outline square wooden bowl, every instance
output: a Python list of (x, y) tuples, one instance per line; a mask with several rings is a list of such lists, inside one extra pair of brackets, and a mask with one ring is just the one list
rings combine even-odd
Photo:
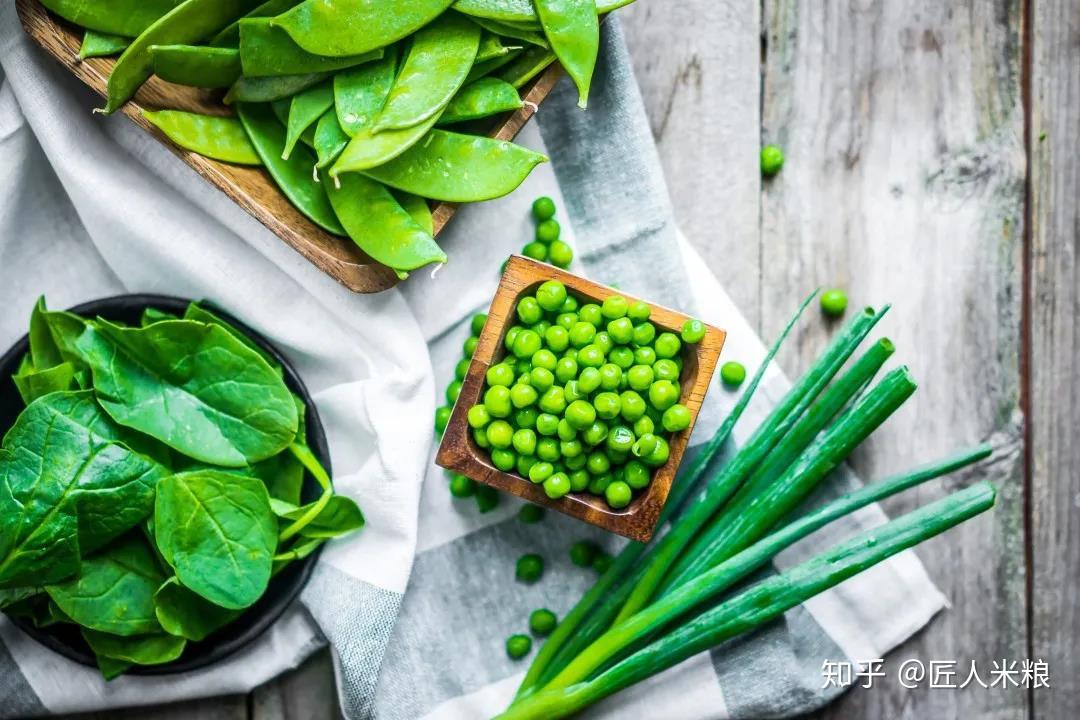
[[(161, 142), (209, 182), (223, 192), (276, 235), (324, 272), (354, 292), (375, 293), (393, 287), (399, 280), (392, 270), (373, 261), (348, 238), (331, 235), (312, 223), (289, 202), (263, 168), (238, 166), (209, 159), (181, 148), (173, 143), (142, 116), (142, 109), (175, 109), (222, 116), (231, 112), (220, 100), (222, 93), (171, 84), (153, 76), (120, 111)], [(91, 89), (105, 98), (108, 77), (115, 62), (113, 58), (78, 59), (83, 30), (50, 15), (38, 0), (16, 0), (18, 13), (25, 31), (39, 45)], [(531, 117), (562, 75), (561, 65), (555, 63), (521, 89), (523, 108), (497, 119), (488, 136), (511, 141)], [(439, 233), (455, 213), (457, 205), (450, 203), (437, 203), (432, 208), (435, 232)]]
[[(548, 280), (560, 280), (572, 294), (598, 304), (611, 295), (621, 295), (632, 302), (640, 299), (618, 290), (598, 284), (543, 263), (515, 255), (510, 258), (488, 313), (488, 317), (435, 460), (441, 467), (518, 496), (538, 505), (553, 509), (637, 541), (646, 542), (651, 538), (686, 448), (703, 401), (710, 385), (726, 335), (725, 331), (706, 325), (706, 337), (697, 345), (684, 345), (684, 365), (680, 381), (682, 392), (681, 402), (691, 411), (691, 426), (670, 438), (669, 461), (655, 471), (651, 484), (625, 508), (614, 511), (602, 498), (586, 493), (571, 493), (557, 500), (549, 499), (542, 487), (517, 474), (500, 471), (491, 462), (487, 452), (476, 445), (467, 421), (467, 411), (481, 400), (487, 370), (505, 356), (504, 337), (516, 319), (516, 308), (518, 300)], [(651, 310), (650, 320), (660, 330), (678, 333), (689, 316), (649, 303)]]

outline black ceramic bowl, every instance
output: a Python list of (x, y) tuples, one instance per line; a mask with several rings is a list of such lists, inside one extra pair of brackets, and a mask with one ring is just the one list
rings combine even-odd
[[(268, 589), (261, 599), (236, 620), (201, 642), (188, 644), (183, 655), (177, 661), (155, 666), (134, 666), (127, 673), (137, 675), (160, 675), (186, 672), (201, 669), (219, 661), (252, 642), (277, 620), (297, 596), (310, 578), (319, 554), (316, 552), (304, 559), (293, 563), (271, 579)], [(90, 302), (71, 308), (70, 312), (89, 318), (98, 317), (138, 326), (144, 309), (151, 307), (181, 316), (190, 302), (177, 298), (154, 295), (125, 295)], [(284, 380), (289, 389), (302, 398), (307, 406), (307, 442), (324, 467), (330, 472), (329, 450), (323, 427), (309, 393), (295, 370), (280, 352), (252, 330), (219, 308), (213, 307), (214, 312), (239, 328), (280, 363), (284, 370)], [(56, 625), (39, 629), (24, 619), (10, 618), (21, 629), (43, 645), (76, 662), (96, 668), (95, 657), (74, 625)], [(12, 426), (24, 405), (11, 378), (28, 348), (28, 339), (24, 336), (0, 360), (0, 437)], [(317, 482), (307, 476), (303, 490), (305, 502), (313, 501), (319, 492)]]

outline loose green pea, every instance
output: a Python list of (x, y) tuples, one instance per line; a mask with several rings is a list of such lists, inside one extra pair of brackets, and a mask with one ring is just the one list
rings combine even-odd
[(655, 352), (651, 346), (643, 346), (641, 347), (637, 347), (634, 351), (634, 360), (635, 364), (647, 366), (651, 367), (656, 362), (657, 358)]
[(498, 385), (490, 388), (485, 392), (484, 399), (484, 405), (490, 415), (496, 418), (504, 418), (509, 417), (512, 411), (512, 406), (510, 396), (510, 388)]
[(542, 348), (532, 355), (531, 362), (533, 368), (543, 368), (551, 371), (555, 370), (557, 363), (557, 358), (553, 352), (545, 348)]
[(638, 346), (651, 346), (656, 337), (656, 327), (651, 323), (646, 321), (634, 326), (632, 342)]
[(567, 311), (561, 313), (556, 316), (555, 324), (569, 331), (579, 321), (579, 317), (578, 313), (571, 311)]
[(564, 384), (577, 378), (578, 374), (578, 364), (574, 358), (566, 357), (561, 357), (557, 363), (554, 374), (556, 380)]
[(549, 462), (541, 461), (533, 465), (529, 471), (529, 476), (530, 481), (536, 484), (540, 484), (554, 473), (554, 466)]
[(491, 451), (491, 459), (496, 468), (504, 472), (508, 472), (514, 469), (516, 464), (517, 456), (514, 452), (508, 449), (493, 448)]
[(578, 321), (569, 329), (569, 338), (570, 344), (577, 348), (581, 348), (590, 344), (596, 336), (596, 328), (591, 324), (586, 322)]
[(653, 368), (647, 365), (635, 365), (629, 369), (627, 374), (629, 387), (636, 391), (647, 391), (654, 381), (655, 375)]
[(513, 414), (513, 424), (519, 428), (535, 428), (537, 417), (539, 413), (537, 409), (533, 407), (518, 409)]
[(607, 332), (615, 343), (624, 345), (632, 342), (633, 338), (634, 326), (629, 317), (622, 317), (610, 321), (607, 325)]
[(614, 347), (608, 354), (608, 360), (617, 366), (622, 370), (627, 370), (634, 365), (634, 353), (629, 347)]
[(470, 426), (474, 428), (484, 428), (491, 420), (491, 416), (487, 409), (484, 405), (475, 405), (469, 409), (467, 416), (467, 420)]
[(473, 431), (473, 436), (474, 440), (478, 446), (484, 449), (487, 449), (491, 447), (490, 443), (487, 439), (486, 432), (483, 428), (475, 428)]
[(552, 386), (540, 397), (539, 406), (542, 411), (556, 416), (560, 415), (564, 412), (567, 405), (563, 388), (556, 386)]
[(527, 636), (518, 634), (510, 636), (506, 642), (506, 650), (507, 654), (511, 659), (518, 660), (524, 657), (530, 653), (532, 645), (532, 640)]
[(504, 338), (504, 346), (507, 351), (512, 351), (513, 345), (518, 335), (524, 328), (515, 324), (509, 328)]
[(605, 574), (613, 564), (613, 560), (612, 556), (606, 553), (599, 553), (592, 564), (592, 569), (601, 575)]
[(522, 408), (530, 406), (536, 403), (539, 396), (537, 390), (530, 385), (524, 384), (515, 384), (510, 390), (510, 399), (515, 408)]
[(585, 443), (590, 446), (596, 446), (605, 441), (609, 431), (607, 425), (601, 421), (596, 421), (582, 432), (582, 438)]
[(551, 327), (551, 323), (544, 319), (543, 319), (528, 327), (538, 334), (543, 339), (545, 336), (547, 329)]
[(536, 425), (536, 430), (540, 435), (549, 436), (555, 435), (557, 431), (559, 419), (556, 415), (544, 412), (537, 416)]
[(513, 347), (513, 353), (518, 358), (525, 359), (529, 358), (542, 347), (542, 341), (539, 335), (532, 330), (526, 329), (520, 332), (515, 339)]
[(662, 412), (672, 406), (678, 401), (679, 397), (678, 391), (670, 380), (656, 380), (650, 387), (648, 393), (649, 401), (653, 407)]
[(569, 346), (569, 332), (563, 327), (557, 324), (547, 329), (544, 338), (547, 345), (553, 352), (561, 352)]
[(770, 144), (763, 147), (760, 154), (760, 164), (762, 174), (766, 177), (771, 177), (779, 173), (783, 166), (785, 158), (782, 149), (776, 145)]
[(605, 356), (614, 348), (615, 344), (606, 330), (597, 333), (592, 344), (594, 344), (601, 349)]
[[(613, 419), (619, 416), (621, 409), (621, 401), (620, 396), (612, 392), (601, 392), (594, 398), (593, 403), (597, 416), (602, 419), (607, 420)], [(652, 388), (650, 388), (650, 396), (651, 398)]]
[(476, 337), (480, 336), (487, 320), (487, 315), (483, 313), (472, 315), (470, 326), (472, 335)]
[(559, 444), (559, 451), (563, 459), (564, 458), (572, 458), (582, 455), (584, 451), (584, 445), (580, 440), (574, 439), (569, 440), (562, 440)]
[(556, 206), (553, 200), (549, 197), (545, 196), (541, 196), (534, 201), (532, 207), (532, 211), (534, 218), (538, 221), (543, 221), (552, 218), (556, 212)]
[(561, 453), (559, 449), (559, 441), (552, 437), (544, 437), (538, 441), (536, 449), (537, 456), (542, 462), (554, 463), (561, 459)]
[(583, 400), (576, 400), (569, 405), (565, 412), (565, 419), (570, 426), (577, 430), (584, 430), (590, 427), (596, 421), (596, 411), (593, 405)]
[(540, 321), (543, 316), (543, 310), (535, 297), (525, 297), (520, 300), (516, 309), (516, 314), (523, 324), (528, 325), (532, 325)]
[(514, 431), (512, 438), (512, 444), (515, 451), (521, 455), (531, 456), (535, 454), (537, 445), (537, 437), (534, 430), (526, 428), (521, 428)]
[(522, 253), (525, 256), (541, 262), (547, 262), (549, 250), (547, 245), (538, 241), (533, 241), (524, 246)]
[(537, 224), (536, 233), (536, 240), (545, 244), (549, 244), (559, 240), (561, 232), (561, 228), (558, 222), (552, 217)]
[(837, 289), (831, 289), (822, 294), (820, 301), (820, 305), (824, 314), (831, 317), (839, 317), (843, 315), (846, 310), (848, 303), (848, 299), (844, 291)]
[(590, 541), (584, 540), (573, 543), (569, 552), (570, 558), (573, 564), (579, 567), (590, 567), (599, 549), (596, 544)]
[(459, 361), (455, 367), (455, 379), (463, 381), (467, 375), (472, 362), (468, 358), (464, 358)]
[(665, 410), (662, 419), (662, 425), (666, 431), (674, 433), (684, 430), (690, 426), (691, 416), (689, 409), (685, 406), (681, 404), (675, 404)]
[(474, 337), (469, 337), (464, 341), (463, 348), (463, 354), (466, 358), (470, 358), (473, 356), (478, 345), (478, 338)]
[(551, 371), (543, 367), (534, 367), (529, 374), (529, 384), (539, 392), (545, 392), (553, 386), (555, 381), (555, 376)]
[(566, 495), (571, 491), (571, 487), (568, 474), (560, 472), (554, 474), (543, 482), (544, 493), (551, 499), (558, 499)]
[(594, 303), (589, 303), (579, 307), (578, 318), (581, 322), (586, 322), (593, 325), (594, 329), (599, 328), (603, 322), (603, 314), (600, 306)]
[(435, 413), (435, 431), (440, 434), (444, 432), (449, 422), (452, 412), (452, 408), (443, 406), (437, 409)]
[(514, 368), (504, 362), (490, 366), (486, 373), (486, 381), (489, 386), (501, 386), (508, 387), (513, 384), (516, 376)]
[(611, 295), (603, 301), (601, 308), (603, 316), (609, 320), (613, 320), (625, 317), (629, 308), (629, 303), (625, 298), (619, 295)]
[(452, 496), (458, 498), (466, 498), (475, 495), (477, 483), (469, 478), (456, 473), (451, 475), (449, 489)]
[(644, 416), (647, 408), (646, 402), (636, 391), (630, 390), (625, 390), (620, 395), (620, 402), (621, 406), (620, 413), (624, 420), (632, 423), (635, 422)]
[(544, 517), (546, 512), (544, 508), (530, 503), (525, 503), (520, 509), (518, 513), (518, 517), (523, 523), (530, 524), (534, 524), (540, 522)]
[(565, 417), (561, 419), (560, 418), (557, 430), (557, 435), (560, 440), (567, 441), (577, 439), (577, 430), (572, 426), (568, 420)]
[(600, 475), (608, 473), (611, 467), (610, 460), (605, 453), (599, 451), (595, 451), (588, 454), (586, 464), (586, 468), (591, 475)]
[(569, 268), (573, 261), (574, 254), (572, 248), (565, 242), (561, 240), (554, 240), (548, 247), (548, 255), (550, 262), (561, 269), (565, 269)]
[(648, 320), (651, 315), (651, 309), (647, 303), (640, 301), (636, 301), (629, 305), (627, 313), (627, 317), (635, 324)]
[(559, 311), (561, 313), (576, 313), (580, 306), (579, 301), (573, 295), (568, 295)]
[(584, 368), (598, 368), (604, 364), (605, 354), (601, 347), (595, 344), (589, 344), (579, 349), (577, 357), (578, 365)]
[(669, 443), (661, 437), (657, 436), (657, 444), (653, 452), (640, 458), (642, 462), (651, 467), (658, 467), (667, 462), (670, 451)]
[(622, 370), (616, 365), (612, 363), (606, 363), (599, 368), (599, 372), (601, 381), (601, 389), (611, 391), (618, 389), (623, 375)]
[(508, 422), (501, 420), (495, 420), (488, 425), (485, 431), (487, 435), (488, 440), (494, 448), (503, 449), (510, 448), (514, 431)]
[(536, 582), (542, 576), (544, 569), (544, 562), (542, 557), (537, 554), (530, 553), (522, 556), (516, 561), (516, 576), (518, 580), (529, 583)]
[(600, 387), (601, 381), (601, 375), (598, 367), (586, 367), (581, 370), (578, 380), (580, 389), (587, 395), (591, 394)]
[(637, 457), (646, 457), (652, 454), (655, 450), (658, 444), (659, 438), (650, 432), (641, 435), (634, 444), (632, 448), (633, 454)]
[(609, 484), (605, 490), (605, 497), (608, 503), (612, 508), (619, 509), (626, 507), (632, 499), (632, 491), (629, 485), (623, 481), (614, 481)]
[(573, 472), (584, 468), (586, 463), (587, 457), (584, 453), (570, 457), (564, 457), (563, 463), (568, 471)]
[(654, 344), (654, 348), (659, 358), (672, 358), (677, 356), (681, 349), (681, 342), (678, 336), (673, 333), (668, 332), (664, 332), (657, 337)]
[(651, 472), (643, 463), (637, 460), (631, 460), (624, 466), (623, 475), (625, 482), (633, 489), (638, 490), (643, 489), (649, 485), (651, 481)]
[(684, 343), (691, 344), (696, 344), (702, 341), (706, 334), (706, 330), (705, 326), (701, 321), (694, 319), (690, 319), (685, 322), (681, 331), (681, 338)]
[(723, 383), (730, 387), (738, 387), (745, 380), (746, 374), (746, 369), (742, 364), (735, 361), (728, 361), (722, 365), (720, 373)]
[(551, 634), (557, 626), (557, 617), (553, 612), (545, 608), (541, 608), (532, 612), (529, 619), (530, 630), (538, 636), (545, 637)]
[(535, 456), (525, 455), (519, 455), (516, 464), (516, 469), (519, 475), (523, 477), (528, 477), (530, 470), (539, 460)]
[(587, 470), (584, 469), (584, 465), (587, 461), (586, 455), (581, 455), (574, 459), (580, 458), (582, 462), (582, 467), (574, 470), (569, 474), (572, 492), (582, 492), (588, 489), (591, 478)]
[(561, 282), (555, 280), (551, 280), (542, 284), (536, 291), (536, 300), (541, 308), (546, 311), (553, 312), (559, 311), (567, 297), (567, 291), (565, 285)]
[(680, 375), (680, 371), (677, 363), (670, 359), (664, 358), (656, 361), (653, 366), (654, 375), (657, 380), (667, 380), (673, 382), (677, 381)]
[(610, 432), (606, 441), (607, 449), (615, 453), (621, 454), (630, 452), (635, 441), (635, 437), (631, 429), (627, 427), (619, 425), (614, 427)]

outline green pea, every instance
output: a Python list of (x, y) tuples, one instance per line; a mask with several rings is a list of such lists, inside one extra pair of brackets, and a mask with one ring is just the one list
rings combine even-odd
[(527, 478), (532, 467), (539, 461), (535, 456), (527, 455), (519, 455), (516, 464), (516, 469), (519, 475)]
[(516, 376), (514, 368), (504, 362), (490, 366), (485, 375), (488, 386), (503, 386), (508, 387), (513, 384)]
[(568, 382), (577, 378), (578, 372), (578, 364), (574, 358), (564, 357), (557, 362), (554, 374), (557, 381), (564, 383)]
[(596, 411), (592, 404), (580, 399), (571, 403), (566, 409), (565, 419), (570, 426), (577, 430), (584, 430), (590, 427), (596, 421)]
[(534, 201), (532, 207), (533, 217), (540, 222), (552, 218), (556, 212), (556, 206), (553, 200), (549, 197), (545, 196), (541, 196)]
[(665, 358), (656, 361), (653, 366), (654, 373), (657, 380), (668, 380), (672, 382), (677, 381), (680, 375), (680, 371), (678, 365), (670, 359)]
[(561, 231), (559, 223), (553, 219), (547, 219), (538, 224), (536, 230), (536, 240), (546, 244), (550, 244), (559, 239)]
[(651, 472), (644, 464), (637, 460), (631, 460), (623, 467), (623, 476), (624, 480), (632, 489), (639, 490), (646, 488), (651, 483)]
[(440, 434), (444, 432), (448, 424), (452, 411), (452, 407), (441, 407), (436, 410), (435, 417), (435, 431)]
[(561, 453), (559, 447), (559, 441), (552, 437), (546, 437), (539, 440), (537, 444), (536, 451), (537, 457), (542, 461), (550, 463), (554, 463), (561, 459)]
[(516, 357), (525, 359), (529, 358), (541, 348), (542, 342), (539, 335), (535, 332), (526, 328), (519, 333), (515, 339), (512, 352)]
[(622, 345), (629, 344), (633, 339), (634, 326), (632, 321), (627, 317), (623, 317), (610, 321), (607, 325), (607, 332), (615, 343)]
[(514, 364), (514, 368), (518, 381), (528, 384), (529, 378), (524, 376), (528, 376), (531, 372), (532, 368), (531, 361), (526, 358), (518, 358)]
[(515, 325), (508, 329), (504, 338), (504, 346), (506, 350), (512, 352), (513, 345), (517, 337), (525, 328)]
[(450, 492), (453, 497), (460, 498), (465, 498), (473, 496), (476, 492), (477, 486), (476, 482), (467, 477), (456, 473), (451, 476), (449, 486)]
[(483, 428), (473, 428), (473, 439), (480, 448), (487, 449), (491, 447), (490, 443), (487, 439), (486, 433)]
[(600, 553), (595, 559), (592, 565), (592, 569), (601, 575), (605, 574), (611, 567), (614, 562), (612, 556), (606, 553)]
[(605, 331), (599, 331), (596, 335), (592, 343), (601, 349), (601, 350), (605, 356), (613, 349), (615, 344), (608, 333)]
[(512, 438), (512, 444), (515, 451), (521, 455), (530, 456), (535, 454), (537, 446), (537, 434), (531, 429), (525, 428), (521, 428), (514, 431)]
[(524, 583), (534, 583), (538, 581), (543, 573), (543, 558), (533, 553), (517, 558), (514, 574), (518, 580)]
[(657, 443), (652, 453), (645, 455), (640, 458), (643, 463), (650, 467), (658, 467), (667, 462), (670, 451), (667, 441), (657, 435)]
[(561, 282), (554, 280), (543, 283), (537, 290), (536, 295), (536, 300), (543, 309), (550, 312), (556, 312), (561, 308), (567, 297), (567, 291), (565, 285)]
[(536, 425), (536, 430), (540, 435), (549, 436), (554, 436), (557, 432), (559, 419), (556, 415), (544, 412), (537, 416)]
[(598, 345), (590, 344), (579, 349), (577, 357), (577, 361), (580, 366), (584, 368), (598, 368), (604, 364), (605, 353)]
[(463, 353), (465, 357), (470, 358), (473, 356), (478, 345), (478, 339), (475, 337), (468, 337), (463, 344)]
[(537, 409), (533, 407), (518, 409), (513, 415), (514, 425), (519, 428), (527, 428), (531, 429), (535, 428), (539, 413)]
[(545, 340), (548, 347), (555, 352), (561, 352), (569, 346), (569, 332), (563, 327), (557, 324), (549, 328), (545, 333)]
[(572, 359), (576, 362), (578, 354), (578, 350), (575, 348), (569, 348), (563, 353), (563, 357)]
[(623, 481), (614, 481), (608, 485), (605, 491), (605, 497), (608, 503), (612, 508), (619, 509), (626, 507), (632, 499), (632, 491), (629, 485)]
[(587, 458), (585, 454), (581, 454), (569, 457), (564, 457), (563, 463), (568, 471), (572, 472), (583, 469), (585, 466)]
[(455, 367), (455, 378), (459, 380), (464, 380), (468, 373), (471, 363), (470, 359), (464, 358), (459, 361)]
[(543, 312), (536, 299), (532, 297), (525, 297), (517, 304), (516, 313), (521, 322), (527, 325), (531, 325), (539, 321), (542, 317)]
[(484, 405), (491, 417), (504, 418), (509, 417), (512, 411), (512, 405), (510, 397), (510, 390), (507, 386), (498, 385), (489, 388), (484, 395)]
[(576, 348), (581, 348), (590, 344), (595, 337), (596, 333), (596, 329), (594, 325), (586, 322), (578, 321), (569, 329), (569, 342)]
[(543, 482), (544, 493), (551, 499), (558, 499), (566, 495), (571, 491), (571, 487), (568, 475), (562, 472), (554, 474)]
[(637, 457), (646, 457), (652, 454), (657, 449), (659, 438), (655, 435), (651, 433), (641, 434), (632, 446), (632, 453)]
[(631, 429), (622, 425), (613, 427), (609, 434), (606, 443), (607, 449), (619, 454), (629, 453), (635, 441), (635, 437)]
[(596, 329), (602, 325), (603, 321), (603, 314), (600, 306), (593, 303), (589, 303), (580, 307), (578, 313), (578, 317), (581, 322), (585, 322), (591, 324)]
[(556, 318), (555, 324), (563, 328), (568, 331), (572, 329), (575, 324), (579, 321), (578, 313), (571, 311), (559, 313)]
[(619, 396), (613, 392), (601, 392), (592, 400), (598, 417), (605, 420), (613, 419), (619, 416), (621, 409), (621, 400)]
[[(589, 473), (583, 467), (572, 471), (569, 476), (572, 492), (582, 492), (588, 489), (591, 479)], [(582, 466), (588, 461), (585, 455), (576, 456), (582, 461)]]
[(600, 386), (601, 379), (599, 370), (595, 367), (584, 367), (581, 371), (577, 380), (579, 388), (584, 395), (588, 396)]
[[(560, 418), (557, 430), (557, 434), (560, 440), (567, 441), (576, 440), (578, 431), (565, 417), (561, 419)], [(569, 413), (569, 405), (567, 411)]]
[(528, 478), (535, 484), (541, 484), (554, 473), (554, 467), (550, 462), (540, 461), (530, 468)]
[(495, 509), (499, 504), (501, 496), (495, 488), (485, 485), (478, 485), (476, 489), (475, 498), (479, 512), (483, 514)]
[(620, 346), (612, 349), (608, 354), (607, 359), (613, 364), (625, 371), (630, 369), (634, 364), (634, 352), (629, 348)]
[(488, 425), (491, 420), (491, 416), (487, 409), (484, 405), (475, 405), (468, 410), (467, 419), (470, 426), (474, 428), (482, 428)]
[(506, 650), (507, 654), (511, 659), (518, 660), (524, 657), (530, 653), (532, 645), (532, 640), (528, 636), (517, 634), (509, 637), (506, 642)]
[(598, 451), (594, 451), (588, 454), (587, 459), (586, 468), (591, 475), (600, 475), (608, 473), (611, 467), (610, 459), (605, 453)]
[(579, 401), (587, 395), (580, 389), (576, 380), (572, 380), (564, 385), (564, 397), (567, 403), (571, 404), (576, 401)]
[(472, 335), (478, 337), (480, 336), (487, 321), (488, 314), (480, 313), (472, 316), (470, 323), (470, 327)]
[(653, 407), (662, 412), (676, 403), (679, 398), (679, 394), (674, 384), (668, 380), (656, 380), (650, 387), (648, 393), (649, 401)]
[(634, 365), (627, 373), (629, 387), (636, 391), (646, 391), (651, 385), (656, 377), (653, 368), (647, 365)]
[(742, 384), (746, 376), (746, 369), (742, 364), (735, 361), (728, 361), (722, 365), (720, 373), (721, 378), (724, 384), (730, 387), (736, 387)]
[(454, 380), (446, 388), (445, 394), (447, 402), (451, 405), (455, 403), (460, 393), (463, 384), (458, 380)]
[(647, 321), (638, 324), (634, 328), (632, 341), (635, 345), (640, 346), (652, 345), (656, 337), (656, 327), (651, 323)]
[(662, 424), (665, 430), (672, 433), (682, 431), (689, 427), (691, 420), (691, 414), (688, 408), (681, 404), (675, 404), (665, 410), (662, 419)]
[(539, 392), (545, 392), (551, 388), (555, 381), (555, 377), (551, 371), (542, 367), (535, 367), (530, 371), (529, 378), (530, 384)]
[(546, 413), (554, 415), (561, 415), (564, 411), (566, 407), (566, 401), (563, 388), (555, 386), (549, 389), (540, 397), (539, 404), (540, 409)]
[(516, 454), (508, 449), (496, 448), (491, 449), (491, 459), (496, 468), (504, 472), (508, 472), (514, 469), (517, 457)]
[(589, 446), (594, 447), (605, 441), (609, 431), (606, 424), (598, 420), (583, 431), (582, 436), (583, 441)]
[(609, 320), (614, 320), (625, 317), (629, 308), (629, 303), (625, 298), (619, 295), (611, 295), (603, 301), (602, 308), (602, 313), (605, 318)]
[(646, 346), (638, 347), (634, 350), (634, 360), (635, 364), (651, 367), (656, 362), (657, 358), (655, 352), (652, 347)]
[(488, 440), (494, 448), (501, 449), (505, 449), (511, 447), (514, 430), (507, 421), (501, 420), (494, 420), (487, 426), (486, 431)]
[(644, 416), (646, 411), (647, 405), (645, 401), (636, 391), (630, 390), (625, 390), (620, 395), (621, 408), (620, 413), (623, 418), (629, 422), (635, 422)]
[(601, 496), (605, 494), (606, 489), (614, 479), (612, 473), (604, 473), (599, 475), (592, 475), (587, 489), (590, 494)]
[(820, 300), (820, 305), (824, 314), (831, 317), (839, 317), (843, 315), (846, 310), (848, 303), (848, 299), (844, 291), (837, 289), (832, 289), (823, 293)]
[(706, 327), (701, 321), (694, 319), (690, 319), (685, 322), (681, 331), (681, 338), (684, 343), (691, 344), (696, 344), (702, 341), (706, 334)]
[(654, 344), (654, 348), (659, 358), (671, 358), (675, 357), (679, 354), (681, 347), (681, 342), (678, 336), (673, 333), (668, 332), (664, 332), (657, 337)]
[(518, 517), (523, 523), (530, 524), (534, 524), (540, 522), (544, 517), (546, 513), (545, 509), (539, 506), (530, 503), (526, 503), (519, 509)]
[[(653, 419), (646, 414), (634, 422), (633, 429), (636, 436), (641, 437), (647, 434), (651, 434), (655, 432), (655, 424)], [(647, 408), (645, 413), (648, 413), (649, 408)]]
[(573, 295), (568, 295), (558, 313), (576, 313), (580, 307), (579, 301)]
[(776, 175), (782, 168), (785, 160), (783, 152), (781, 148), (775, 145), (770, 144), (763, 147), (760, 154), (761, 173), (766, 177), (771, 177)]
[(539, 396), (537, 391), (530, 385), (519, 383), (510, 388), (510, 399), (515, 408), (519, 409), (530, 406), (536, 403)]
[(548, 245), (538, 241), (534, 241), (525, 245), (521, 252), (525, 256), (541, 262), (546, 262), (548, 258)]
[(640, 301), (635, 301), (629, 305), (627, 312), (627, 317), (635, 324), (639, 324), (649, 319), (651, 315), (651, 308), (647, 303)]
[(606, 363), (599, 368), (601, 384), (600, 385), (603, 390), (610, 391), (618, 390), (623, 375), (622, 370), (616, 365), (612, 363)]
[(594, 542), (583, 540), (574, 543), (571, 547), (569, 552), (570, 558), (573, 564), (579, 567), (590, 567), (599, 549)]
[(553, 612), (545, 608), (541, 608), (532, 612), (529, 619), (530, 630), (538, 636), (545, 637), (551, 634), (557, 626), (557, 617)]
[(560, 455), (564, 458), (572, 458), (580, 456), (584, 453), (584, 444), (579, 440), (573, 439), (571, 440), (562, 440), (559, 445), (559, 449)]

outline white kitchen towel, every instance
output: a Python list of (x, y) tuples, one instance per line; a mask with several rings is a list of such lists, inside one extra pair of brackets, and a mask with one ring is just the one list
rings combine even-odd
[[(11, 2), (0, 4), (0, 177), (5, 191), (0, 201), (0, 348), (22, 335), (33, 302), (42, 293), (55, 308), (122, 292), (155, 292), (215, 301), (271, 340), (294, 362), (311, 390), (328, 433), (337, 488), (359, 502), (369, 521), (362, 533), (327, 547), (300, 602), (252, 645), (210, 670), (165, 677), (123, 677), (106, 684), (94, 669), (79, 666), (40, 646), (0, 618), (0, 719), (155, 703), (243, 692), (289, 669), (327, 642), (333, 648), (343, 711), (349, 718), (482, 717), (503, 707), (524, 667), (504, 657), (502, 638), (525, 627), (528, 611), (543, 604), (562, 613), (591, 580), (565, 558), (567, 545), (584, 536), (612, 543), (579, 523), (550, 515), (541, 526), (522, 526), (508, 497), (490, 514), (448, 496), (443, 474), (431, 464), (433, 410), (459, 356), (469, 316), (487, 303), (496, 282), (498, 265), (532, 233), (527, 204), (539, 193), (556, 197), (579, 251), (579, 270), (698, 314), (730, 331), (725, 355), (752, 366), (764, 356), (760, 341), (677, 231), (617, 22), (605, 23), (604, 55), (588, 113), (578, 111), (564, 82), (523, 135), (523, 143), (549, 152), (554, 163), (539, 169), (513, 197), (464, 208), (440, 239), (452, 261), (434, 277), (418, 272), (401, 289), (374, 296), (353, 295), (327, 278), (125, 118), (90, 115), (100, 101), (24, 37)], [(593, 715), (616, 717), (646, 698), (671, 718), (770, 717), (806, 712), (836, 695), (820, 689), (823, 659), (875, 659), (923, 625), (944, 603), (913, 554), (905, 553), (789, 614), (782, 622), (698, 657), (599, 706)], [(774, 368), (733, 436), (737, 444), (787, 385)], [(528, 588), (512, 582), (513, 560), (527, 549), (544, 553), (549, 565), (543, 582)], [(717, 386), (694, 442), (703, 441), (735, 397)], [(847, 533), (883, 520), (881, 511), (871, 507), (840, 525)], [(855, 480), (839, 472), (825, 493), (836, 493)]]

